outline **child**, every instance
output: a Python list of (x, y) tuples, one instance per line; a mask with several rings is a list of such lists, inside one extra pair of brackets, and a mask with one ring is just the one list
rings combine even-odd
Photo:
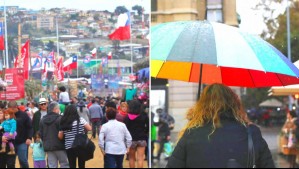
[(46, 168), (46, 164), (45, 157), (46, 156), (44, 151), (43, 144), (41, 140), (40, 134), (38, 132), (35, 137), (35, 143), (33, 143), (29, 146), (33, 149), (33, 156), (34, 164), (34, 168)]
[[(16, 132), (17, 124), (15, 114), (16, 113), (12, 110), (9, 109), (4, 112), (5, 121), (0, 125), (0, 130), (4, 129), (4, 133), (5, 132), (3, 136), (7, 138), (10, 148), (10, 153), (9, 151), (8, 155), (15, 155), (15, 149), (12, 141), (14, 140), (17, 134)], [(5, 153), (6, 151), (6, 145), (7, 143), (2, 142), (2, 148), (0, 152), (1, 153)]]

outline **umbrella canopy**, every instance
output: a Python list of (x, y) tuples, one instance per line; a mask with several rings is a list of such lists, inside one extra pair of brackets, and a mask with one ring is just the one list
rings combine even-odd
[(230, 86), (256, 87), (283, 86), (293, 84), (299, 84), (299, 70), (280, 52), (270, 44), (258, 37), (242, 32), (237, 28), (218, 23), (211, 23), (207, 21), (185, 21), (183, 22), (176, 22), (160, 24), (151, 28), (151, 76), (157, 78), (171, 79), (189, 82), (206, 83), (204, 84), (221, 83)]
[(282, 107), (283, 105), (281, 102), (276, 99), (271, 99), (267, 100), (259, 104), (260, 107)]

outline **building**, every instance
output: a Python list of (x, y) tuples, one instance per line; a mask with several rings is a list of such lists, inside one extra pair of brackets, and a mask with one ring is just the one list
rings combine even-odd
[[(151, 0), (151, 9), (152, 7), (151, 20), (152, 26), (156, 25), (160, 23), (179, 21), (196, 20), (206, 20), (224, 23), (230, 25), (234, 26), (238, 26), (237, 14), (236, 9), (236, 0), (167, 0)], [(181, 82), (177, 81), (158, 79), (152, 79), (152, 85), (151, 98), (155, 101), (151, 102), (152, 106), (153, 104), (152, 111), (155, 112), (157, 108), (162, 108), (172, 114), (176, 121), (175, 132), (180, 131), (186, 123), (185, 117), (188, 109), (196, 102), (197, 98), (198, 88), (198, 84)], [(240, 91), (239, 88), (234, 88), (232, 89), (240, 95)]]
[(37, 18), (37, 29), (44, 29), (53, 30), (55, 29), (55, 25), (54, 18), (53, 16), (42, 15), (38, 15)]

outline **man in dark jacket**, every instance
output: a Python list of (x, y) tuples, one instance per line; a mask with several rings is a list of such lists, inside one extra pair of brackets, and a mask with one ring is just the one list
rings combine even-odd
[(59, 115), (60, 111), (60, 108), (58, 103), (56, 102), (52, 102), (49, 106), (49, 113), (41, 120), (40, 127), (41, 138), (43, 141), (44, 149), (48, 156), (48, 162), (49, 168), (58, 168), (58, 161), (59, 163), (61, 168), (69, 168), (69, 165), (67, 155), (65, 149), (64, 143), (63, 142), (59, 140), (58, 136), (60, 125), (59, 127), (60, 123), (61, 116)]
[(15, 141), (15, 145), (16, 151), (19, 161), (21, 168), (29, 168), (28, 159), (28, 147), (31, 143), (32, 137), (33, 136), (32, 123), (30, 117), (25, 113), (18, 110), (18, 106), (17, 102), (13, 101), (12, 101), (8, 104), (8, 108), (11, 109), (13, 109), (17, 112), (15, 113), (17, 124), (17, 135)]
[(48, 101), (44, 98), (40, 98), (39, 103), (39, 107), (40, 107), (39, 111), (36, 112), (33, 117), (33, 131), (34, 131), (33, 135), (35, 136), (35, 135), (39, 130), (39, 126), (41, 121), (43, 117), (47, 115), (48, 103)]

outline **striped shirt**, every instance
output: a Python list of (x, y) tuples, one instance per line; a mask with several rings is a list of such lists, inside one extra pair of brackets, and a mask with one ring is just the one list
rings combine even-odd
[(78, 134), (84, 134), (85, 132), (85, 125), (88, 123), (81, 117), (80, 116), (79, 131), (77, 134), (77, 120), (73, 122), (72, 126), (72, 130), (64, 131), (62, 132), (64, 132), (65, 142), (65, 146), (66, 150), (70, 149), (72, 146), (75, 139), (75, 136)]

